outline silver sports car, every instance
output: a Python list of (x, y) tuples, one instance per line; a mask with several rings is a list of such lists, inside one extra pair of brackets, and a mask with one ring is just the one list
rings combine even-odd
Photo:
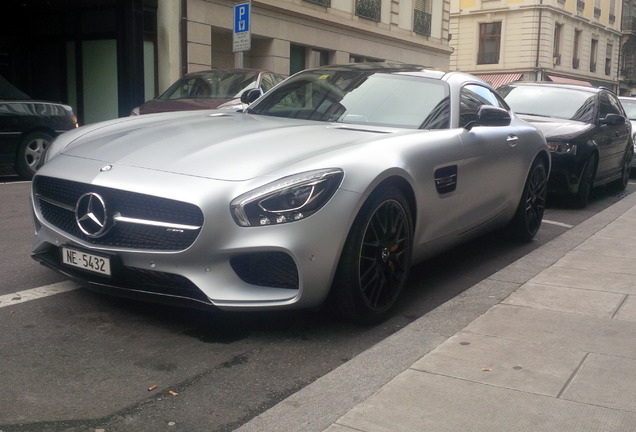
[(34, 258), (87, 287), (111, 294), (232, 310), (308, 308), (324, 304), (339, 311), (344, 318), (360, 322), (376, 322), (388, 316), (407, 279), (410, 265), (468, 239), (504, 226), (522, 240), (530, 240), (539, 230), (543, 215), (550, 158), (544, 137), (536, 128), (517, 118), (490, 86), (470, 75), (406, 65), (372, 63), (325, 67), (297, 73), (255, 101), (244, 112), (198, 111), (148, 115), (94, 124), (63, 134), (49, 148), (44, 165), (32, 182), (32, 205), (35, 219)]

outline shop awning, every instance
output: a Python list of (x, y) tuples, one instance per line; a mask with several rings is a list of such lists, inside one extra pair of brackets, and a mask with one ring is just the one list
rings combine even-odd
[(503, 74), (475, 74), (475, 76), (488, 83), (494, 88), (496, 89), (501, 86), (518, 80), (522, 77), (522, 73), (507, 73)]
[(551, 75), (548, 75), (548, 78), (552, 81), (556, 83), (567, 84), (572, 84), (577, 85), (588, 86), (593, 87), (591, 83), (586, 81), (563, 77)]

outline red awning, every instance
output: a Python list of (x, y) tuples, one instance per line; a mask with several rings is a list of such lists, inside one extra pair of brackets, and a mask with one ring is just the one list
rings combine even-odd
[(548, 78), (552, 81), (556, 83), (566, 84), (570, 84), (593, 87), (591, 83), (586, 81), (563, 77), (551, 75), (548, 75)]
[(504, 74), (475, 74), (475, 76), (488, 83), (494, 88), (496, 89), (501, 86), (518, 80), (522, 77), (522, 73), (508, 73)]

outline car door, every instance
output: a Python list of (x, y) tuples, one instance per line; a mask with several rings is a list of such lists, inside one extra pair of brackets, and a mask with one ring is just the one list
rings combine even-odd
[[(470, 231), (495, 219), (516, 203), (522, 189), (527, 169), (528, 154), (523, 149), (523, 140), (519, 137), (517, 128), (513, 125), (492, 127), (478, 126), (466, 129), (461, 133), (463, 160), (460, 170), (458, 187), (462, 195), (461, 205), (462, 209), (459, 220), (460, 232)], [(506, 104), (491, 89), (475, 84), (470, 84), (463, 87), (460, 96), (460, 128), (474, 120), (480, 107), (484, 105), (492, 105), (509, 110)]]
[(597, 126), (597, 130), (594, 139), (599, 150), (599, 163), (596, 176), (597, 180), (602, 180), (605, 178), (610, 177), (621, 171), (623, 159), (629, 140), (629, 127), (626, 121), (619, 124), (607, 124), (603, 122), (608, 114), (614, 114), (626, 117), (619, 100), (612, 94), (606, 91), (599, 93), (599, 112)]

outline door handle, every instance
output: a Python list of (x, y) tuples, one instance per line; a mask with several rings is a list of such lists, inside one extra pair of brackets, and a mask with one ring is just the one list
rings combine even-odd
[(509, 135), (506, 140), (509, 146), (511, 147), (515, 147), (518, 143), (519, 140), (517, 136), (515, 135)]

